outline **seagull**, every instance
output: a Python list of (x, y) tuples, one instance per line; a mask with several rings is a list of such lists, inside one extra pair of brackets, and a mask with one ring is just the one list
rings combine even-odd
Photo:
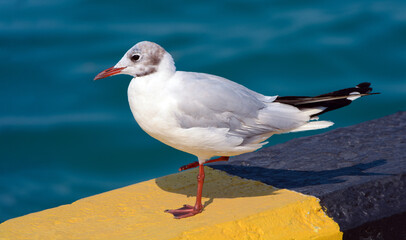
[(205, 176), (203, 164), (211, 162), (227, 161), (229, 157), (255, 151), (265, 145), (268, 138), (275, 134), (321, 129), (331, 126), (334, 122), (326, 121), (318, 121), (318, 116), (322, 114), (348, 105), (354, 100), (360, 97), (377, 93), (371, 93), (370, 83), (365, 82), (351, 88), (344, 89), (313, 97), (299, 96), (266, 96), (251, 90), (237, 83), (221, 77), (204, 73), (177, 71), (172, 56), (163, 48), (154, 42), (142, 41), (130, 48), (116, 65), (101, 72), (93, 79), (96, 80), (119, 74), (125, 74), (133, 77), (128, 88), (128, 100), (133, 116), (141, 128), (152, 137), (176, 149), (195, 155), (199, 161), (180, 167), (180, 171), (195, 167), (199, 167), (196, 201), (194, 206), (186, 205), (178, 209), (164, 211), (173, 214), (174, 218), (180, 219), (193, 216), (203, 211), (202, 198), (203, 185)]

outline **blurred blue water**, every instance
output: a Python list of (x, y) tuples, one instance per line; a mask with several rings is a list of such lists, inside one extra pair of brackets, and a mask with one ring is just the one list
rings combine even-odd
[[(178, 70), (205, 72), (223, 76), (267, 95), (313, 95), (351, 86), (364, 81), (371, 81), (375, 90), (384, 94), (364, 98), (344, 109), (325, 114), (322, 118), (335, 121), (333, 128), (350, 125), (404, 110), (406, 105), (406, 2), (401, 0), (343, 1), (313, 1), (306, 3), (297, 0), (271, 1), (145, 1), (37, 0), (10, 0), (0, 2), (0, 221), (74, 201), (80, 198), (162, 175), (176, 172), (179, 166), (195, 160), (192, 156), (167, 147), (145, 134), (134, 121), (128, 106), (126, 92), (130, 77), (123, 76), (92, 82), (93, 77), (102, 70), (115, 64), (129, 47), (139, 41), (148, 40), (159, 43), (174, 56)], [(273, 136), (270, 144), (283, 142), (295, 137), (316, 134), (324, 131), (314, 131), (305, 133)]]

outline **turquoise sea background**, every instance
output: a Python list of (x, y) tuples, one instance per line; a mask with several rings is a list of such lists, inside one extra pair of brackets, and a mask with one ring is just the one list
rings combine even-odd
[[(322, 118), (337, 123), (330, 129), (351, 125), (397, 112), (406, 108), (406, 2), (402, 0), (340, 1), (304, 1), (293, 0), (273, 1), (245, 0), (223, 1), (140, 1), (52, 0), (0, 0), (0, 222), (18, 216), (72, 202), (81, 198), (156, 177), (176, 172), (179, 166), (197, 160), (192, 156), (169, 147), (147, 136), (135, 122), (129, 108), (126, 94), (130, 76), (120, 76), (96, 81), (92, 80), (97, 73), (114, 65), (131, 46), (142, 40), (156, 41), (172, 54), (179, 70), (211, 73), (225, 77), (267, 95), (316, 95), (352, 86), (365, 81), (371, 82), (374, 90), (383, 94), (362, 98), (346, 108), (325, 114)], [(317, 134), (327, 130), (274, 136), (270, 140), (271, 145), (302, 136)]]

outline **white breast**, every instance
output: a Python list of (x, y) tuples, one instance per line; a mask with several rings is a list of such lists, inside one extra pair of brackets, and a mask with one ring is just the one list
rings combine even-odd
[(178, 125), (172, 111), (175, 107), (176, 103), (171, 98), (165, 85), (166, 85), (165, 81), (161, 81), (158, 79), (148, 79), (151, 77), (145, 77), (141, 78), (134, 78), (131, 82), (128, 89), (128, 98), (130, 107), (134, 117), (137, 122), (143, 130), (153, 137), (161, 141), (166, 143), (166, 137), (169, 131)]

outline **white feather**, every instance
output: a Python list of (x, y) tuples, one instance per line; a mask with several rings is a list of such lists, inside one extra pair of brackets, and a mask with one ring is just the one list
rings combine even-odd
[(359, 95), (357, 96), (353, 96), (347, 97), (347, 99), (352, 101), (360, 97), (361, 97), (359, 92), (352, 92), (348, 95)]
[(314, 130), (326, 128), (331, 126), (335, 123), (328, 121), (311, 121), (313, 122), (309, 122), (289, 132), (296, 132), (303, 131)]
[(310, 116), (317, 114), (325, 110), (327, 108), (325, 107), (317, 107), (313, 108), (305, 108), (301, 109), (301, 111), (309, 115)]

